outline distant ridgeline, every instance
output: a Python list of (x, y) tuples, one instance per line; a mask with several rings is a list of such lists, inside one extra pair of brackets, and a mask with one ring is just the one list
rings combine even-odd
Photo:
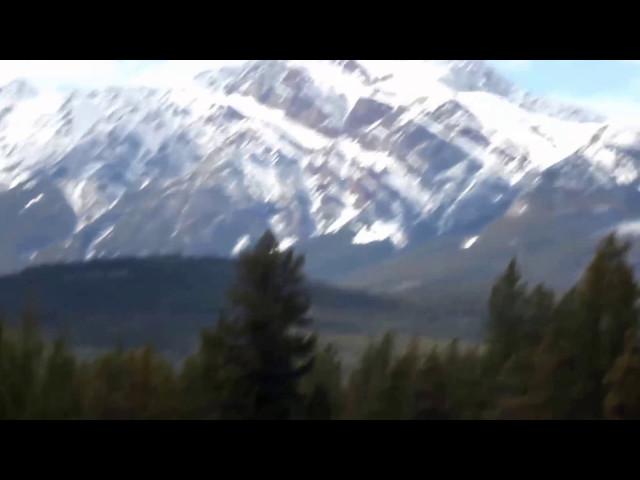
[[(40, 266), (27, 269), (20, 273), (0, 278), (0, 310), (12, 324), (26, 307), (34, 309), (44, 330), (52, 335), (63, 335), (75, 345), (90, 348), (111, 348), (118, 344), (125, 347), (149, 344), (179, 357), (196, 347), (200, 330), (214, 325), (226, 301), (226, 294), (235, 274), (235, 266), (232, 260), (215, 258), (168, 257), (129, 258)], [(397, 300), (310, 282), (315, 326), (322, 333), (374, 334), (388, 328), (410, 330), (412, 325), (426, 322), (422, 312)]]

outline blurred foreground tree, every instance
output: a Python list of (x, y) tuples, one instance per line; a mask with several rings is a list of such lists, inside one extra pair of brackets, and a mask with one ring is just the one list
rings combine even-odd
[(612, 368), (605, 379), (605, 383), (608, 388), (608, 392), (604, 405), (606, 418), (613, 419), (640, 419), (640, 350), (636, 331), (632, 329), (627, 332), (625, 342), (625, 349), (615, 362)]
[(292, 250), (280, 251), (275, 237), (268, 231), (259, 240), (254, 248), (240, 255), (236, 282), (229, 293), (230, 309), (228, 316), (223, 316), (217, 326), (222, 343), (223, 367), (230, 377), (220, 408), (221, 418), (264, 419), (283, 419), (300, 418), (304, 416), (304, 400), (299, 390), (299, 380), (312, 369), (315, 337), (310, 330), (311, 320), (307, 314), (310, 307), (310, 300), (302, 271), (304, 256), (295, 256)]
[(342, 366), (334, 345), (329, 344), (316, 353), (312, 370), (301, 380), (301, 391), (307, 399), (307, 409), (306, 418), (313, 419), (331, 419), (340, 417), (343, 406), (342, 377)]

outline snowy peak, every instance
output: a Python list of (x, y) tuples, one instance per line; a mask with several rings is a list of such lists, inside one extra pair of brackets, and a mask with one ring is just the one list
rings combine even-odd
[(461, 91), (483, 91), (505, 97), (509, 97), (518, 92), (518, 89), (509, 81), (501, 75), (484, 61), (470, 60), (458, 60), (454, 61), (446, 61), (440, 62), (448, 67), (447, 73), (443, 76), (442, 81), (453, 89)]
[(26, 79), (17, 79), (5, 85), (0, 87), (0, 105), (3, 103), (10, 103), (28, 99), (36, 96), (38, 92)]

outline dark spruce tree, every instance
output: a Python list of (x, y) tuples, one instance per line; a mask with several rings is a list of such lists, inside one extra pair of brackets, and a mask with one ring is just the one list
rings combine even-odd
[(40, 400), (38, 410), (36, 414), (37, 418), (52, 419), (64, 419), (79, 418), (81, 408), (79, 391), (76, 381), (77, 360), (65, 343), (64, 339), (60, 338), (51, 345), (46, 360), (44, 364), (39, 396)]
[(342, 373), (342, 366), (336, 349), (331, 343), (315, 353), (313, 369), (303, 379), (300, 386), (302, 392), (307, 399), (307, 419), (323, 420), (339, 418), (343, 408)]
[(555, 304), (554, 292), (546, 287), (542, 284), (537, 284), (528, 295), (526, 300), (527, 304), (523, 337), (523, 348), (526, 350), (539, 346), (546, 332), (550, 326)]
[[(179, 378), (180, 389), (183, 414), (185, 418), (200, 419), (215, 419), (221, 417), (221, 402), (225, 399), (235, 373), (229, 368), (225, 368), (225, 336), (222, 328), (219, 324), (216, 329), (206, 329), (201, 332), (200, 339), (200, 347), (197, 353), (188, 358), (185, 362)], [(220, 322), (225, 323), (222, 317)]]
[(40, 334), (36, 313), (32, 306), (28, 306), (22, 314), (21, 325), (12, 340), (11, 335), (7, 335), (1, 351), (0, 394), (2, 401), (2, 411), (4, 418), (19, 419), (25, 419), (32, 418), (38, 407), (38, 397), (42, 366), (44, 357), (45, 344)]
[(323, 385), (316, 385), (309, 398), (306, 408), (306, 419), (311, 420), (327, 420), (331, 419), (333, 415), (329, 393)]
[(416, 408), (416, 388), (418, 373), (420, 365), (420, 357), (419, 344), (417, 339), (413, 339), (409, 344), (404, 354), (396, 359), (389, 371), (385, 387), (381, 390), (380, 408), (375, 418), (384, 419), (411, 419), (415, 416)]
[(631, 419), (636, 420), (640, 419), (640, 347), (638, 343), (638, 336), (635, 329), (631, 329), (626, 334), (624, 351), (614, 363), (612, 368), (605, 378), (605, 383), (608, 388), (608, 393), (605, 399), (604, 408), (606, 419)]
[(441, 356), (435, 347), (434, 347), (424, 360), (417, 376), (416, 401), (416, 414), (415, 418), (419, 420), (444, 420), (450, 418), (447, 387), (447, 370), (441, 359)]
[(512, 259), (504, 272), (497, 280), (492, 288), (489, 300), (488, 342), (487, 364), (490, 371), (497, 375), (509, 359), (520, 350), (524, 335), (526, 303), (527, 298), (526, 285), (522, 281), (516, 260)]
[[(529, 418), (576, 419), (601, 419), (605, 414), (616, 415), (617, 399), (623, 396), (624, 388), (617, 390), (613, 387), (625, 385), (615, 373), (625, 370), (619, 364), (611, 371), (617, 358), (632, 359), (632, 354), (623, 355), (625, 333), (637, 325), (637, 306), (638, 290), (633, 274), (633, 270), (626, 260), (630, 245), (609, 234), (601, 243), (592, 260), (576, 286), (567, 293), (554, 308), (542, 342), (533, 357), (534, 370), (528, 377), (525, 402), (531, 414)], [(548, 301), (541, 301), (539, 312), (548, 312)], [(609, 394), (608, 400), (605, 378), (608, 372)]]
[(574, 377), (578, 387), (580, 401), (572, 409), (582, 418), (601, 418), (603, 414), (603, 406), (606, 393), (603, 380), (615, 361), (623, 353), (625, 332), (636, 327), (638, 314), (637, 304), (638, 296), (638, 288), (634, 278), (633, 269), (628, 263), (627, 257), (631, 244), (619, 240), (615, 234), (610, 234), (600, 243), (599, 247), (576, 288), (577, 308), (572, 316), (573, 329), (569, 343), (574, 349), (574, 357), (577, 363)]
[(239, 259), (237, 277), (229, 295), (230, 305), (226, 318), (219, 323), (218, 328), (224, 343), (224, 368), (228, 370), (229, 379), (220, 411), (220, 418), (261, 419), (291, 419), (304, 417), (305, 403), (299, 390), (299, 380), (312, 368), (315, 337), (310, 331), (311, 319), (308, 315), (310, 300), (302, 270), (304, 257), (293, 253), (291, 249), (281, 251), (273, 234), (268, 230), (259, 240), (253, 249), (242, 254)]
[(358, 363), (350, 375), (346, 390), (345, 415), (347, 419), (379, 419), (383, 404), (384, 391), (388, 384), (389, 377), (393, 362), (395, 338), (392, 333), (386, 333), (378, 342), (374, 341), (369, 344), (361, 355)]

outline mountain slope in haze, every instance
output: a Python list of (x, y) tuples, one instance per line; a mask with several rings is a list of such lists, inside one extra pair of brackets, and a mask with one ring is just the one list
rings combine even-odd
[(44, 262), (166, 254), (234, 256), (270, 227), (286, 246), (295, 244), (306, 253), (311, 275), (336, 281), (379, 262), (434, 244), (450, 235), (473, 237), (504, 217), (536, 187), (548, 170), (563, 171), (559, 189), (593, 184), (621, 191), (638, 186), (638, 132), (616, 128), (597, 114), (531, 96), (510, 83), (483, 62), (473, 61), (251, 61), (199, 74), (192, 83), (167, 90), (136, 87), (75, 91), (66, 95), (35, 91), (25, 80), (0, 88), (0, 206), (6, 234), (0, 240), (0, 272), (9, 272)]

